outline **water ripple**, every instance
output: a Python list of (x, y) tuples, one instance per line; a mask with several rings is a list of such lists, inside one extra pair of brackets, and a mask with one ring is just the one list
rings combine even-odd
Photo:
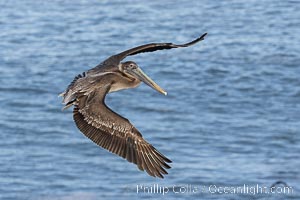
[[(1, 108), (0, 123), (0, 199), (115, 199), (121, 196), (125, 199), (162, 198), (161, 194), (136, 194), (136, 184), (151, 185), (155, 184), (164, 185), (169, 188), (187, 185), (206, 186), (212, 185), (236, 187), (246, 185), (269, 186), (280, 179), (299, 192), (299, 154), (300, 148), (299, 128), (300, 64), (299, 39), (299, 3), (295, 1), (234, 1), (228, 2), (186, 0), (179, 3), (168, 0), (162, 3), (157, 1), (134, 1), (125, 3), (121, 1), (48, 1), (38, 2), (30, 0), (16, 2), (2, 0), (0, 18), (0, 104)], [(164, 42), (185, 43), (204, 32), (208, 32), (207, 40), (193, 47), (143, 54), (128, 58), (137, 62), (146, 73), (168, 91), (168, 96), (162, 96), (144, 85), (132, 90), (109, 94), (106, 99), (109, 106), (130, 120), (155, 147), (173, 160), (172, 167), (164, 180), (155, 179), (140, 171), (133, 165), (99, 148), (87, 139), (76, 127), (72, 119), (72, 109), (61, 112), (61, 100), (57, 96), (69, 83), (75, 75), (96, 65), (108, 56), (134, 46), (152, 42)], [(180, 194), (168, 193), (167, 199), (250, 199), (299, 199), (299, 193), (291, 194), (232, 194)]]

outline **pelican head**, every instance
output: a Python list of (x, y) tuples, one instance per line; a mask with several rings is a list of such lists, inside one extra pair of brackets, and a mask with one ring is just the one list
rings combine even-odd
[(165, 95), (167, 95), (167, 92), (165, 91), (149, 77), (148, 77), (136, 63), (132, 61), (128, 61), (126, 62), (120, 63), (119, 68), (120, 71), (122, 72), (131, 79), (144, 82), (146, 84), (157, 91)]

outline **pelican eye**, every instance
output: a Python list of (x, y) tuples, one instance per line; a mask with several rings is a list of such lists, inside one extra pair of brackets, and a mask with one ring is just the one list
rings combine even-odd
[(129, 67), (129, 69), (136, 69), (138, 67), (136, 65), (132, 64), (130, 64)]

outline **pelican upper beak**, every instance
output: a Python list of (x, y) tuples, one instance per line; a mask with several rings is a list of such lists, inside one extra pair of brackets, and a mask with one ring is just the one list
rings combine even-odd
[(127, 74), (128, 73), (132, 75), (142, 81), (149, 86), (159, 92), (165, 95), (167, 95), (167, 92), (165, 91), (149, 77), (138, 67), (138, 68), (133, 69), (129, 70), (131, 71), (127, 70)]

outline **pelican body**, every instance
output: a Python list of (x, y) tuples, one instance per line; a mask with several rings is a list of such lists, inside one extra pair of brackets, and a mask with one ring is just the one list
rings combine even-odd
[(87, 137), (100, 146), (107, 150), (120, 156), (137, 165), (140, 170), (145, 171), (151, 176), (163, 178), (163, 175), (168, 174), (166, 169), (172, 168), (167, 164), (172, 162), (144, 139), (139, 131), (131, 124), (129, 120), (112, 111), (104, 102), (106, 94), (120, 90), (138, 87), (142, 81), (152, 88), (165, 95), (168, 94), (164, 90), (142, 71), (140, 67), (133, 61), (121, 62), (125, 57), (135, 55), (141, 53), (159, 50), (183, 47), (187, 47), (203, 40), (206, 34), (189, 43), (178, 45), (171, 43), (154, 43), (142, 45), (125, 51), (110, 57), (95, 67), (81, 74), (77, 75), (64, 92), (60, 94), (63, 98), (64, 110), (74, 105), (73, 114), (73, 118), (79, 130)]

